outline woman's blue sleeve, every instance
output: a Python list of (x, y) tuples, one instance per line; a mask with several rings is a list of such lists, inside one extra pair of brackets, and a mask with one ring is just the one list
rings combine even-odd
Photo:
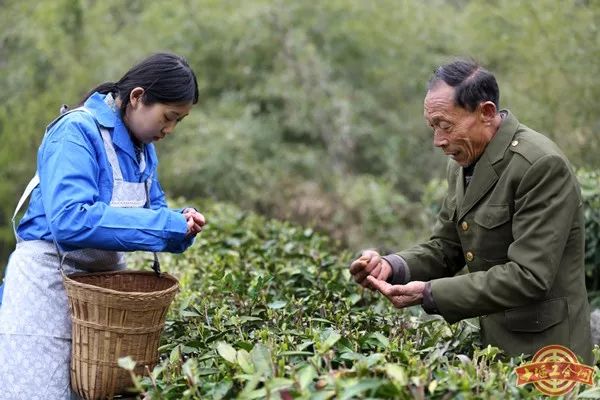
[[(94, 248), (118, 251), (159, 251), (182, 252), (192, 243), (192, 239), (186, 238), (187, 225), (184, 216), (163, 206), (151, 209), (139, 208), (117, 208), (100, 201), (100, 191), (98, 181), (100, 167), (98, 162), (101, 142), (95, 142), (94, 138), (99, 136), (96, 125), (91, 118), (77, 117), (79, 118), (64, 118), (50, 131), (46, 137), (38, 158), (38, 168), (43, 205), (50, 229), (55, 239), (67, 250), (74, 248)], [(156, 190), (162, 192), (159, 185), (155, 185), (153, 195), (164, 204), (164, 194), (158, 195)]]

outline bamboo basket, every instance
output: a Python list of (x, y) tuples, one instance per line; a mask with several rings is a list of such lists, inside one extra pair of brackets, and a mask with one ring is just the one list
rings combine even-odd
[(168, 308), (179, 288), (178, 280), (165, 272), (158, 277), (154, 272), (132, 271), (116, 271), (96, 273), (81, 273), (64, 276), (64, 283), (68, 297), (72, 320), (71, 387), (78, 395), (86, 400), (111, 398), (116, 395), (125, 393), (132, 385), (130, 373), (117, 365), (120, 357), (131, 356), (136, 362), (135, 374), (144, 374), (146, 365), (150, 370), (157, 364), (159, 340)]

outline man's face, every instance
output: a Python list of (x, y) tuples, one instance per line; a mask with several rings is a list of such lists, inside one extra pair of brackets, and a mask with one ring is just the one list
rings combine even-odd
[(427, 94), (424, 101), (424, 116), (429, 126), (433, 129), (434, 137), (434, 146), (441, 148), (444, 152), (459, 164), (464, 167), (469, 165), (476, 161), (483, 152), (491, 138), (485, 128), (485, 124), (481, 116), (480, 106), (472, 112), (455, 105), (454, 100), (455, 89), (440, 80)]

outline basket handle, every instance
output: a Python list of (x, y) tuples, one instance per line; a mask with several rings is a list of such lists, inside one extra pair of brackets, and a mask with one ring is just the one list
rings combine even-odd
[(160, 277), (161, 276), (161, 272), (160, 265), (157, 254), (156, 252), (153, 252), (154, 260), (152, 267), (152, 268), (156, 274), (156, 275)]
[[(152, 268), (158, 277), (162, 276), (161, 275), (161, 272), (160, 265), (157, 254), (156, 252), (153, 252), (153, 256), (154, 260), (153, 263)], [(146, 201), (145, 208), (151, 208), (150, 189), (149, 180), (146, 180), (145, 183)]]
[(59, 268), (58, 268), (61, 274), (61, 275), (65, 276), (64, 270), (63, 268), (64, 260), (65, 260), (68, 253), (69, 252), (66, 252), (63, 254), (62, 255), (59, 247), (57, 242), (53, 237), (53, 243), (54, 243), (57, 254), (59, 261)]

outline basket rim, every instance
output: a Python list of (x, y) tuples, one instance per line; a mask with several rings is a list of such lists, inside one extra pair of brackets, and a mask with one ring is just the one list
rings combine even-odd
[(63, 279), (65, 284), (84, 289), (107, 294), (134, 294), (141, 297), (147, 296), (166, 295), (179, 290), (179, 281), (171, 274), (163, 272), (160, 273), (160, 277), (167, 279), (173, 283), (171, 286), (165, 289), (151, 292), (137, 292), (135, 291), (129, 292), (106, 288), (92, 284), (79, 282), (74, 279), (80, 276), (98, 276), (121, 275), (156, 275), (156, 273), (152, 271), (122, 270), (111, 271), (88, 273), (84, 272), (80, 272), (69, 274), (68, 275), (63, 273)]

